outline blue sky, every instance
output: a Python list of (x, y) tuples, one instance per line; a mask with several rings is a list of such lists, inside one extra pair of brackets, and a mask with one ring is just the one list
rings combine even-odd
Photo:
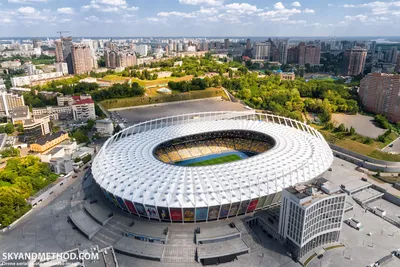
[(208, 36), (394, 36), (399, 35), (400, 1), (390, 0), (375, 1), (357, 0), (305, 0), (301, 1), (255, 0), (99, 0), (0, 0), (0, 36), (24, 36), (28, 37), (43, 36), (56, 36), (57, 30), (69, 30), (73, 36)]

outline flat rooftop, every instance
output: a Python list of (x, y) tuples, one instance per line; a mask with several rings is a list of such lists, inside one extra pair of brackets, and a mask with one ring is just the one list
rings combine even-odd
[(351, 193), (355, 191), (361, 190), (365, 188), (370, 187), (372, 184), (368, 182), (364, 181), (360, 179), (356, 179), (358, 180), (355, 180), (345, 183), (342, 184), (342, 188), (346, 191), (350, 192)]
[(196, 239), (201, 240), (213, 239), (216, 238), (225, 236), (229, 236), (234, 234), (238, 234), (241, 232), (235, 227), (236, 228), (232, 228), (228, 225), (223, 225), (225, 226), (219, 226), (211, 228), (200, 228), (200, 234), (196, 234)]
[(371, 188), (368, 188), (354, 194), (353, 197), (356, 201), (358, 201), (362, 203), (365, 203), (373, 200), (383, 196), (385, 194), (381, 192)]
[(319, 178), (313, 183), (297, 184), (293, 186), (286, 189), (285, 190), (290, 193), (293, 197), (292, 199), (297, 199), (298, 203), (303, 206), (307, 206), (329, 196), (343, 193), (339, 187), (330, 181), (323, 178)]

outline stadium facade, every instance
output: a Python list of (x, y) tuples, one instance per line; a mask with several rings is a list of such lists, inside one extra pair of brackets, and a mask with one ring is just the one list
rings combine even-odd
[[(252, 112), (224, 112), (220, 111), (186, 114), (147, 121), (127, 128), (110, 138), (101, 148), (92, 165), (93, 176), (108, 200), (128, 213), (155, 220), (177, 222), (195, 222), (223, 219), (248, 213), (280, 203), (282, 190), (286, 188), (321, 176), (331, 166), (333, 159), (332, 151), (320, 133), (308, 125), (291, 119), (269, 114), (260, 114)], [(232, 156), (235, 161), (215, 164), (218, 160), (227, 159), (231, 160)]]

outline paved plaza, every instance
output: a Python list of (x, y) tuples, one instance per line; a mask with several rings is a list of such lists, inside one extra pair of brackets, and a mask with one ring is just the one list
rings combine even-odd
[(246, 111), (243, 105), (239, 103), (235, 103), (219, 99), (207, 99), (203, 100), (193, 101), (188, 102), (170, 103), (166, 105), (145, 107), (141, 107), (123, 110), (118, 111), (119, 115), (127, 120), (126, 126), (132, 125), (136, 123), (158, 118), (171, 116), (189, 113), (199, 112), (216, 111)]
[(347, 129), (351, 127), (355, 128), (356, 132), (361, 135), (373, 138), (377, 138), (379, 135), (383, 134), (386, 130), (379, 127), (375, 125), (373, 117), (359, 114), (354, 115), (340, 114), (333, 114), (332, 117), (332, 121), (336, 122), (337, 126), (343, 123)]

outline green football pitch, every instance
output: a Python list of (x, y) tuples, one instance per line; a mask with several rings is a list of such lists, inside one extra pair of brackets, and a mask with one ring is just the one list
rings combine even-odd
[(204, 166), (213, 165), (231, 162), (243, 159), (238, 155), (234, 154), (230, 154), (232, 155), (228, 155), (216, 158), (193, 163), (186, 165), (187, 166)]

